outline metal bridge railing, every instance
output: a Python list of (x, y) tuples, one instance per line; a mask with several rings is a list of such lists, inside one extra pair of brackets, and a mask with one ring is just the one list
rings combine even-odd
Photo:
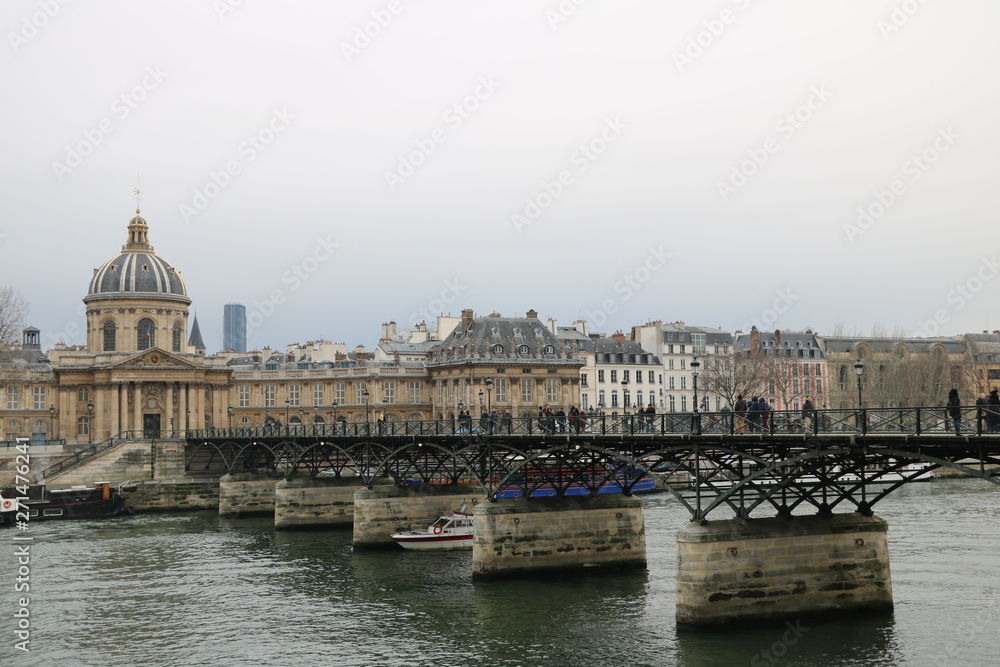
[(575, 416), (468, 418), (415, 421), (342, 422), (318, 424), (265, 425), (261, 427), (217, 428), (176, 432), (187, 439), (357, 438), (362, 437), (473, 436), (578, 436), (747, 435), (893, 434), (910, 435), (953, 434), (975, 436), (993, 433), (1000, 434), (1000, 405), (994, 406), (961, 406), (959, 420), (953, 419), (950, 409), (942, 407), (911, 407), (832, 410), (828, 409), (772, 411), (752, 413), (721, 412), (646, 414), (590, 414)]

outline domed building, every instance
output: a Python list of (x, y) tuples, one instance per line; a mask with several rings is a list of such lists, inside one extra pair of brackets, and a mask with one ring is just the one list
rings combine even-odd
[(155, 253), (148, 237), (148, 224), (137, 212), (129, 222), (127, 239), (120, 252), (93, 271), (86, 297), (87, 344), (85, 349), (54, 349), (49, 357), (53, 383), (43, 394), (50, 392), (48, 413), (59, 422), (53, 433), (72, 439), (94, 441), (125, 433), (135, 437), (157, 437), (171, 432), (225, 423), (227, 418), (229, 370), (224, 359), (206, 357), (195, 317), (188, 337), (189, 297), (179, 270)]
[(128, 222), (128, 239), (121, 252), (95, 270), (84, 302), (87, 306), (87, 349), (100, 352), (138, 351), (159, 347), (175, 353), (186, 351), (188, 308), (191, 302), (181, 275), (170, 263), (156, 255), (148, 240), (148, 225), (138, 214)]

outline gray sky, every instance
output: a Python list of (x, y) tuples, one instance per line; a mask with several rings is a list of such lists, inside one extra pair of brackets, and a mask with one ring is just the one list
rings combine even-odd
[(517, 316), (531, 307), (566, 324), (583, 316), (607, 334), (653, 318), (712, 326), (831, 330), (838, 324), (869, 333), (875, 324), (920, 335), (998, 329), (997, 227), (1000, 77), (999, 9), (995, 2), (797, 1), (552, 0), (535, 3), (461, 1), (423, 2), (106, 1), (98, 3), (17, 0), (3, 3), (0, 88), (3, 140), (0, 221), (2, 280), (22, 293), (47, 346), (57, 337), (83, 343), (82, 299), (93, 269), (118, 252), (135, 205), (130, 195), (138, 176), (154, 249), (183, 273), (210, 352), (221, 347), (222, 305), (235, 300), (248, 306), (251, 347), (317, 339), (372, 345), (384, 320), (408, 324), (465, 307)]

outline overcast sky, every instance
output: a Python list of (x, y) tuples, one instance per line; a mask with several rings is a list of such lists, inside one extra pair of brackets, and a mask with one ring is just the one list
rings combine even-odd
[(85, 342), (82, 300), (94, 269), (121, 250), (138, 177), (154, 250), (182, 272), (209, 351), (220, 349), (223, 304), (244, 302), (251, 320), (250, 347), (325, 339), (372, 346), (384, 320), (404, 326), (463, 308), (518, 316), (530, 308), (565, 325), (584, 317), (606, 334), (654, 319), (720, 327), (871, 331), (875, 325), (921, 335), (1000, 328), (997, 238), (1000, 71), (997, 2), (723, 0), (702, 3), (665, 0), (266, 2), (262, 0), (73, 2), (10, 0), (1, 8), (0, 107), (3, 121), (0, 238), (1, 276), (30, 302), (30, 322), (43, 330), (43, 341)]

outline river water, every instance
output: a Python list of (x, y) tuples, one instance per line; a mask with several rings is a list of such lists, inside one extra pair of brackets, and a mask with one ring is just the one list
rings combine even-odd
[[(658, 665), (945, 665), (994, 666), (1000, 663), (1000, 543), (1000, 488), (978, 480), (941, 480), (904, 487), (876, 506), (877, 514), (888, 519), (895, 612), (889, 616), (795, 623), (721, 633), (677, 632), (674, 622), (675, 530), (688, 520), (684, 510), (666, 494), (645, 497), (648, 569), (628, 572), (571, 574), (523, 580), (472, 582), (470, 552), (352, 552), (350, 531), (275, 532), (271, 518), (225, 520), (213, 512), (138, 515), (111, 520), (36, 523), (26, 532), (0, 532), (0, 599), (4, 612), (0, 665), (90, 666), (285, 665), (511, 665), (587, 666)], [(14, 535), (31, 535), (30, 653), (15, 649), (16, 569)]]

